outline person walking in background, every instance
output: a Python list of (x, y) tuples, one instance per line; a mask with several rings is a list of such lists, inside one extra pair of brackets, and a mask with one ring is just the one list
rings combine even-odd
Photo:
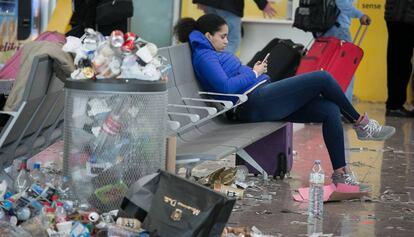
[(100, 24), (96, 22), (96, 17), (97, 7), (101, 4), (108, 2), (108, 0), (73, 0), (73, 14), (70, 23), (72, 29), (66, 33), (66, 36), (74, 36), (80, 38), (84, 33), (84, 28), (91, 28), (97, 30), (105, 36), (110, 35), (113, 30), (120, 30), (127, 33), (128, 27), (128, 17), (121, 17), (117, 16), (118, 20), (114, 21), (108, 19), (108, 24)]
[[(316, 36), (333, 37), (349, 42), (352, 42), (352, 39), (350, 31), (350, 27), (352, 18), (357, 18), (362, 25), (370, 25), (371, 21), (370, 17), (359, 10), (354, 6), (354, 0), (336, 0), (336, 5), (340, 12), (338, 16), (336, 24), (327, 31), (323, 33), (316, 33)], [(355, 77), (353, 77), (345, 93), (348, 100), (352, 103), (352, 99), (354, 87)]]
[(413, 68), (411, 60), (413, 55), (414, 43), (414, 1), (410, 0), (387, 0), (385, 7), (385, 17), (388, 33), (387, 58), (387, 85), (388, 97), (386, 103), (386, 116), (401, 117), (414, 117), (414, 111), (410, 111), (404, 108), (404, 104), (407, 98), (407, 87)]
[[(244, 9), (244, 0), (193, 0), (193, 3), (197, 4), (198, 8), (204, 11), (204, 13), (210, 13), (218, 15), (225, 19), (228, 25), (229, 29), (229, 33), (228, 38), (229, 42), (226, 51), (233, 53), (236, 53), (240, 45), (241, 41), (241, 18), (243, 17)], [(254, 0), (258, 8), (263, 11), (263, 16), (271, 18), (271, 17), (275, 16), (276, 12), (275, 10), (267, 0)]]

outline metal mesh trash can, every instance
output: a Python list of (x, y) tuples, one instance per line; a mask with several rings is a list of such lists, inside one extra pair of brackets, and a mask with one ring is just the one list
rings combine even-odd
[(69, 187), (69, 198), (77, 201), (81, 204), (87, 204), (101, 211), (108, 211), (118, 208), (129, 186), (143, 176), (165, 168), (165, 142), (167, 91), (165, 82), (161, 81), (152, 82), (133, 79), (107, 79), (103, 80), (67, 80), (65, 84), (66, 95), (64, 121), (64, 151), (63, 174)]

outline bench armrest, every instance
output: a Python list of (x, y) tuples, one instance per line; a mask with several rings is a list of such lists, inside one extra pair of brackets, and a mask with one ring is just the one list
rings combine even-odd
[(12, 111), (0, 111), (0, 114), (6, 114), (11, 116), (12, 117), (8, 119), (11, 119), (10, 124), (2, 129), (1, 128), (0, 135), (0, 147), (2, 147), (5, 140), (7, 136), (4, 136), (4, 134), (8, 134), (11, 130), (11, 129), (15, 122), (18, 115), (18, 112)]
[(247, 101), (248, 99), (247, 95), (243, 94), (227, 94), (223, 93), (209, 92), (203, 92), (201, 91), (197, 93), (200, 93), (198, 94), (211, 95), (225, 96), (234, 97), (238, 97), (240, 103), (243, 103)]
[(184, 113), (174, 112), (168, 112), (169, 115), (173, 115), (180, 116), (188, 117), (191, 121), (192, 122), (194, 123), (198, 121), (199, 119), (200, 121), (200, 116), (197, 114)]
[(187, 108), (198, 109), (205, 110), (207, 111), (209, 115), (213, 115), (217, 113), (217, 109), (213, 107), (196, 106), (190, 105), (184, 105), (172, 104), (168, 104), (169, 107), (182, 108)]
[(169, 128), (170, 129), (174, 131), (180, 128), (181, 124), (177, 121), (167, 120), (167, 124)]
[(19, 112), (11, 111), (0, 111), (0, 114), (5, 114), (15, 117), (18, 113)]
[(205, 102), (218, 103), (222, 103), (226, 109), (231, 109), (233, 106), (233, 102), (225, 100), (206, 99), (196, 98), (183, 97), (182, 100), (199, 101)]

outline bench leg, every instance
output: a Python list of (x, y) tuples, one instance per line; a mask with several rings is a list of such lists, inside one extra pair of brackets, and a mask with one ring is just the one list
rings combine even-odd
[(248, 154), (244, 149), (242, 149), (237, 152), (237, 155), (253, 167), (263, 175), (263, 179), (266, 180), (268, 180), (268, 175), (266, 171)]
[(176, 137), (169, 137), (167, 138), (166, 157), (166, 171), (175, 174), (176, 172)]

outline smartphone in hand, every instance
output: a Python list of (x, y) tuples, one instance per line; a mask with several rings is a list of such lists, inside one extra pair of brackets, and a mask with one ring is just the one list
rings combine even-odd
[(267, 60), (270, 55), (270, 53), (267, 53), (265, 57), (262, 61), (262, 63), (265, 62), (267, 63)]

